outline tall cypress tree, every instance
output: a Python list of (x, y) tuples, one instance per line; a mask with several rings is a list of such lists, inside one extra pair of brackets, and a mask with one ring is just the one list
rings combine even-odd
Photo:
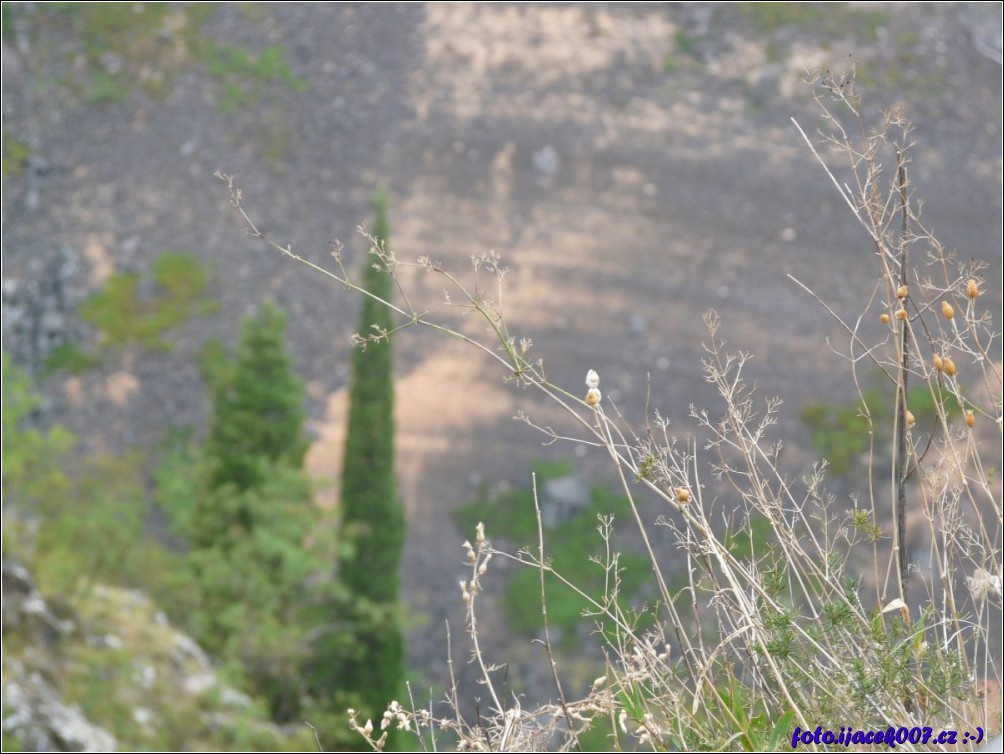
[[(340, 609), (339, 622), (350, 624), (351, 643), (343, 640), (333, 666), (336, 695), (359, 709), (361, 718), (377, 721), (388, 703), (397, 696), (403, 676), (404, 644), (398, 611), (399, 567), (405, 536), (405, 516), (395, 488), (393, 347), (389, 333), (394, 324), (389, 308), (370, 297), (364, 295), (359, 328), (361, 336), (387, 335), (360, 345), (353, 351), (348, 424), (341, 489), (341, 534), (338, 559), (338, 579), (349, 601)], [(368, 254), (361, 285), (380, 300), (391, 301), (394, 282), (380, 257)], [(375, 219), (372, 235), (377, 244), (384, 245), (389, 235), (386, 195), (378, 191), (373, 200)]]

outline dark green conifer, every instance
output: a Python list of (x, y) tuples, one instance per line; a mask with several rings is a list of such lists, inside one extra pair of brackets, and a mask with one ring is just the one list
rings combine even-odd
[[(399, 567), (405, 536), (405, 516), (397, 494), (394, 469), (394, 400), (392, 339), (393, 318), (387, 306), (366, 295), (362, 304), (359, 334), (368, 339), (353, 351), (349, 415), (341, 489), (341, 524), (337, 573), (346, 601), (338, 610), (337, 620), (351, 627), (339, 638), (331, 637), (331, 650), (335, 699), (359, 710), (361, 719), (378, 720), (389, 702), (398, 695), (404, 668), (404, 644), (399, 615)], [(384, 261), (375, 253), (366, 258), (361, 286), (381, 300), (391, 301), (394, 283)], [(375, 224), (371, 235), (381, 249), (388, 237), (386, 196), (380, 191), (374, 197)]]

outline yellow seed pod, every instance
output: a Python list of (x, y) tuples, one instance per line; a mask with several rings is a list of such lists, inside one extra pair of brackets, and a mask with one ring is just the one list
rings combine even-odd
[(938, 354), (934, 354), (932, 361), (935, 370), (939, 372), (943, 371), (943, 362), (942, 358)]
[(974, 410), (966, 410), (965, 415), (965, 422), (968, 428), (974, 428), (975, 421)]
[(903, 308), (901, 308), (896, 311), (896, 317), (900, 320), (906, 320), (908, 315), (907, 311)]
[(970, 278), (967, 282), (966, 291), (967, 297), (972, 300), (978, 297), (980, 294), (979, 286), (976, 280)]
[(596, 387), (590, 387), (585, 397), (585, 402), (590, 406), (594, 406), (594, 407), (600, 403), (602, 396), (600, 390)]
[(901, 285), (898, 289), (896, 295), (899, 300), (905, 299), (908, 295), (908, 287), (905, 285)]
[(950, 376), (954, 376), (956, 373), (956, 366), (951, 358), (947, 356), (943, 358), (943, 370), (946, 375)]
[(905, 419), (907, 427), (913, 427), (915, 424), (915, 417), (913, 413), (907, 408), (905, 415)]
[(677, 501), (684, 504), (689, 503), (691, 496), (690, 491), (683, 487), (678, 487), (675, 491)]
[(954, 310), (952, 306), (946, 301), (942, 301), (941, 308), (942, 313), (945, 318), (950, 319), (954, 318)]
[(890, 322), (890, 318), (888, 314), (886, 313), (882, 313), (879, 318), (879, 321), (883, 324), (887, 324)]

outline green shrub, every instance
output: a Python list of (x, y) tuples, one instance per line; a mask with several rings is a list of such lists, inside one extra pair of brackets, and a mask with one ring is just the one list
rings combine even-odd
[(98, 365), (100, 361), (97, 356), (92, 355), (75, 343), (65, 343), (56, 347), (47, 357), (44, 371), (46, 375), (61, 371), (73, 374), (81, 374), (88, 371)]
[[(832, 474), (846, 474), (853, 470), (859, 457), (868, 452), (874, 441), (878, 448), (891, 448), (892, 434), (890, 429), (894, 413), (894, 396), (874, 386), (863, 393), (863, 401), (856, 404), (815, 403), (804, 406), (800, 413), (801, 420), (811, 429), (813, 446), (828, 461)], [(961, 414), (959, 402), (952, 393), (932, 392), (927, 386), (911, 388), (906, 402), (917, 422), (916, 431), (931, 433), (938, 418), (938, 406), (945, 412), (947, 419)]]
[(249, 50), (210, 42), (206, 44), (204, 53), (208, 73), (222, 83), (224, 95), (219, 105), (222, 112), (233, 112), (258, 102), (271, 84), (282, 84), (297, 92), (306, 91), (309, 87), (308, 82), (295, 74), (283, 58), (283, 48), (278, 45), (272, 45), (263, 49), (256, 58)]
[(166, 351), (171, 349), (171, 343), (164, 337), (167, 332), (181, 325), (191, 316), (206, 316), (216, 311), (218, 303), (206, 294), (210, 275), (195, 255), (178, 252), (165, 252), (158, 257), (153, 266), (152, 277), (156, 293), (144, 297), (139, 295), (140, 277), (131, 273), (115, 273), (99, 291), (91, 295), (80, 307), (80, 316), (100, 330), (102, 346), (121, 347), (136, 342), (147, 348)]

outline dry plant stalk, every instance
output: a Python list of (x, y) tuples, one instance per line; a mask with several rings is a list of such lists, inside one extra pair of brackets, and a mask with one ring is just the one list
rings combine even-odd
[[(561, 433), (520, 417), (552, 442), (571, 440), (604, 449), (623, 490), (648, 557), (659, 604), (654, 627), (643, 630), (618, 606), (617, 554), (610, 548), (610, 520), (599, 521), (606, 548), (606, 592), (595, 596), (552, 568), (546, 558), (543, 529), (539, 526), (536, 552), (503, 553), (492, 546), (481, 525), (466, 550), (471, 576), (460, 583), (472, 653), (490, 704), (473, 722), (462, 717), (455, 681), (445, 697), (448, 714), (392, 701), (378, 726), (351, 718), (351, 726), (375, 749), (382, 748), (388, 726), (412, 731), (425, 751), (447, 746), (469, 751), (573, 750), (589, 729), (606, 731), (610, 747), (769, 749), (790, 745), (792, 729), (852, 723), (862, 728), (927, 726), (995, 732), (1000, 729), (1001, 501), (985, 459), (1001, 442), (1001, 369), (991, 358), (991, 345), (1001, 333), (980, 301), (981, 263), (958, 260), (925, 228), (914, 203), (908, 176), (910, 127), (902, 109), (893, 109), (875, 131), (865, 127), (852, 78), (816, 78), (816, 97), (829, 130), (822, 141), (841, 164), (832, 166), (796, 122), (798, 130), (874, 246), (878, 280), (867, 310), (850, 322), (832, 309), (820, 294), (795, 281), (835, 318), (847, 334), (846, 358), (872, 437), (867, 466), (867, 501), (839, 502), (825, 490), (825, 461), (796, 485), (778, 462), (779, 443), (772, 435), (780, 401), (758, 400), (742, 376), (748, 354), (727, 352), (714, 311), (704, 317), (709, 335), (702, 369), (722, 400), (717, 414), (691, 409), (694, 437), (681, 442), (657, 410), (643, 430), (634, 432), (615, 408), (605, 409), (596, 372), (588, 371), (586, 397), (549, 381), (541, 360), (531, 358), (532, 342), (511, 335), (501, 306), (505, 269), (494, 253), (473, 259), (474, 273), (489, 276), (494, 299), (427, 257), (407, 262), (370, 238), (370, 255), (396, 280), (400, 269), (413, 266), (447, 281), (447, 305), (461, 307), (487, 322), (489, 336), (483, 341), (448, 327), (413, 306), (399, 282), (401, 306), (382, 301), (400, 316), (400, 327), (427, 326), (491, 355), (509, 379), (541, 393), (567, 412), (572, 428)], [(476, 609), (489, 563), (496, 556), (539, 570), (546, 617), (545, 572), (585, 600), (608, 659), (604, 670), (581, 700), (567, 699), (546, 630), (544, 648), (552, 667), (558, 702), (527, 711), (497, 690), (493, 666), (480, 647)], [(874, 439), (879, 429), (863, 398), (869, 370), (877, 371), (891, 388), (893, 461), (887, 465)], [(337, 245), (334, 271), (311, 262), (262, 234), (246, 212), (232, 177), (222, 176), (249, 234), (353, 291), (368, 296), (346, 271)], [(652, 524), (667, 528), (687, 562), (685, 587), (673, 587), (651, 545)], [(907, 516), (922, 516), (929, 534), (931, 574), (910, 565)], [(934, 407), (935, 425), (925, 436), (916, 427), (909, 384), (921, 385)], [(733, 488), (739, 508), (724, 512), (705, 494), (707, 473)], [(766, 520), (775, 534), (771, 541), (750, 541), (750, 553), (735, 547), (735, 531), (747, 530), (754, 519)], [(665, 503), (667, 515), (646, 521), (636, 501), (641, 489)], [(875, 342), (862, 325), (869, 316), (883, 323), (885, 334)], [(361, 344), (386, 337), (385, 333), (358, 334)], [(891, 538), (881, 523), (892, 517)]]

